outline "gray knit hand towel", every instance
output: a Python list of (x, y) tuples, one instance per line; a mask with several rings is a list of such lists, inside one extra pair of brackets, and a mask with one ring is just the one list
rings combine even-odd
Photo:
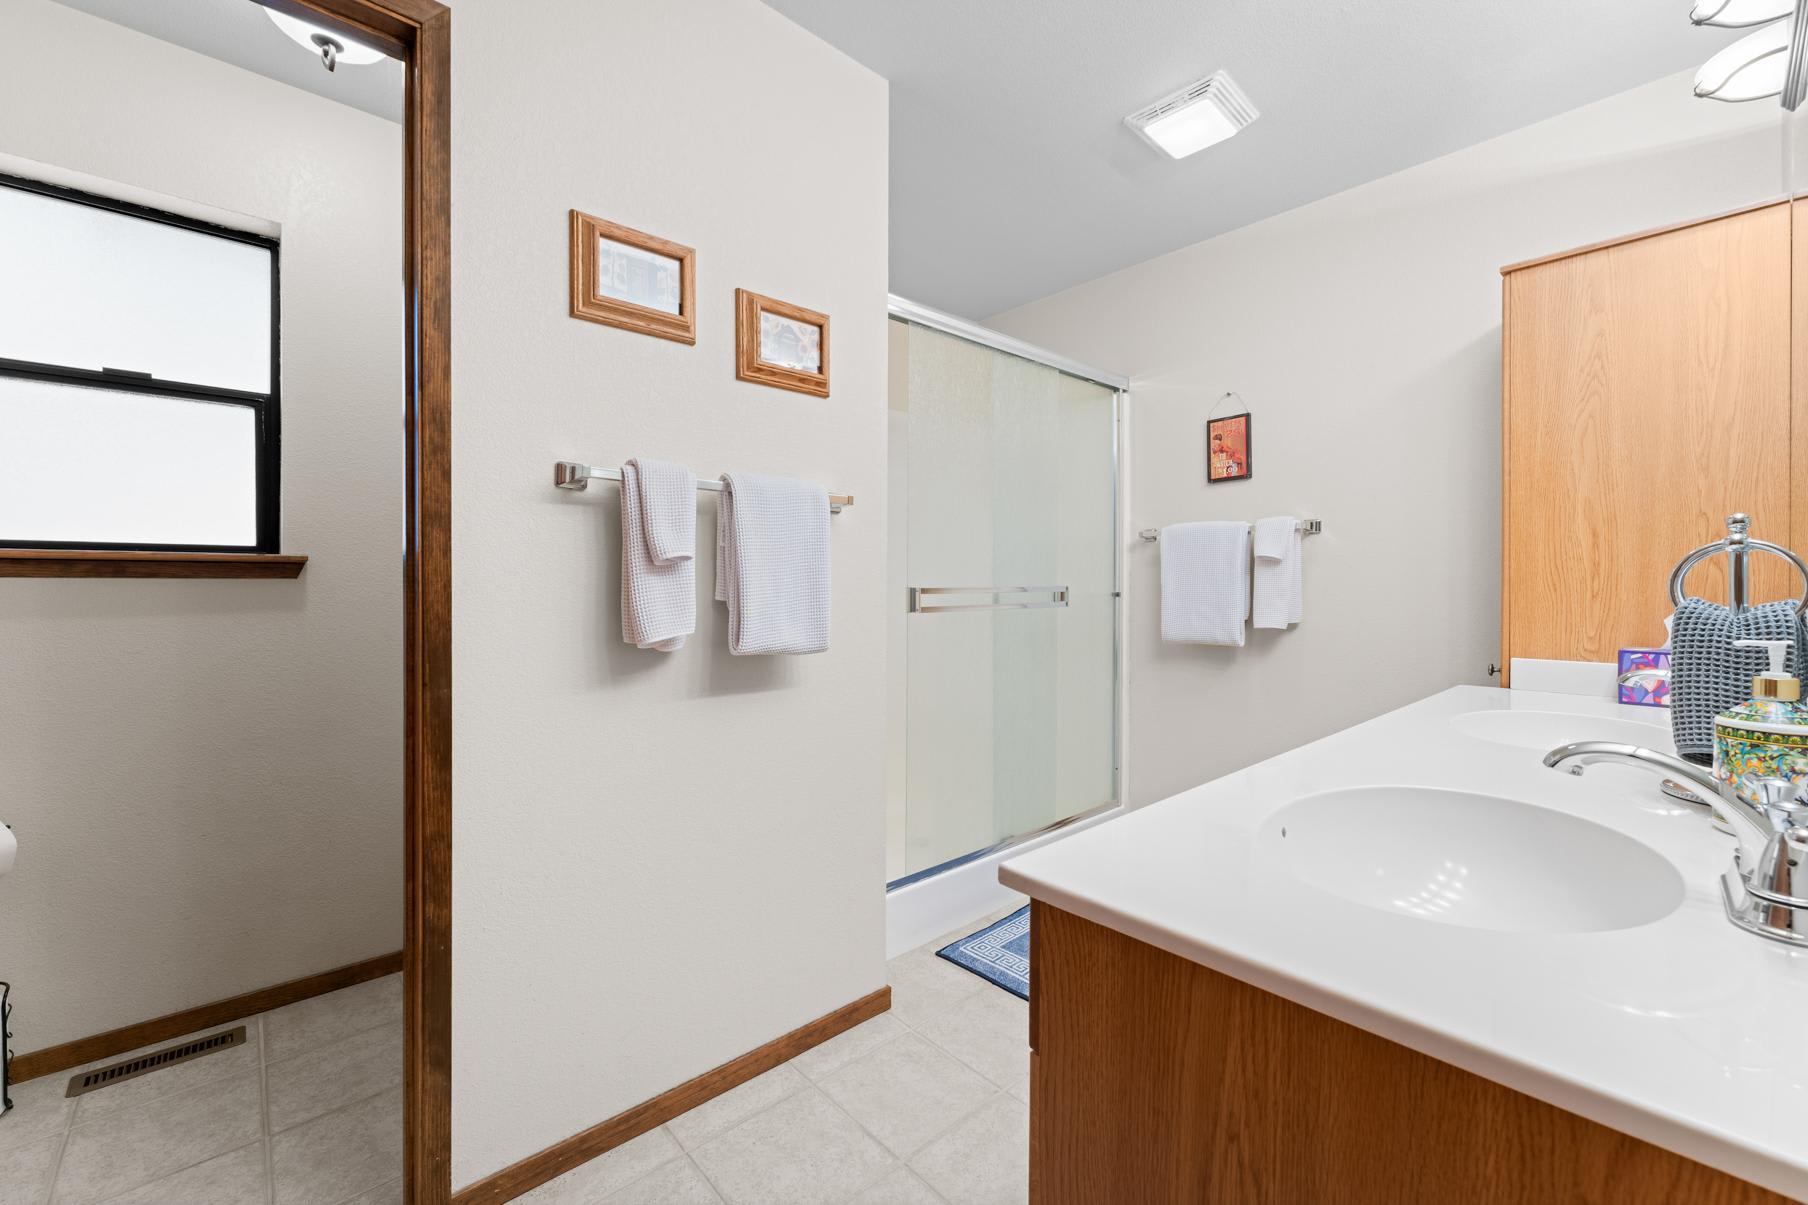
[(1673, 739), (1678, 753), (1692, 761), (1711, 760), (1713, 748), (1713, 721), (1718, 714), (1751, 698), (1751, 678), (1769, 668), (1765, 649), (1735, 647), (1733, 642), (1740, 639), (1789, 640), (1795, 642), (1785, 666), (1799, 678), (1808, 662), (1808, 642), (1794, 602), (1776, 602), (1748, 608), (1736, 617), (1723, 605), (1689, 597), (1676, 609), (1671, 635), (1670, 704)]

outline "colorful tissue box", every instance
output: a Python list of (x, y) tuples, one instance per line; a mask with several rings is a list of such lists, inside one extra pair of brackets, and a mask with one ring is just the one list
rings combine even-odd
[(1619, 679), (1618, 698), (1620, 703), (1641, 706), (1667, 707), (1669, 702), (1670, 651), (1665, 649), (1635, 648), (1620, 650), (1618, 656)]

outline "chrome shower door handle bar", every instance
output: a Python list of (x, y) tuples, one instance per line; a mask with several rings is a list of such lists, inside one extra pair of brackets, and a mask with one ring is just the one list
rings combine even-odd
[[(1065, 586), (978, 586), (974, 587), (909, 587), (907, 610), (912, 613), (931, 613), (988, 610), (1041, 609), (1068, 606), (1069, 588)], [(935, 598), (947, 595), (991, 595), (994, 601), (982, 603), (938, 603)], [(1033, 601), (1020, 596), (1047, 595), (1047, 599)]]

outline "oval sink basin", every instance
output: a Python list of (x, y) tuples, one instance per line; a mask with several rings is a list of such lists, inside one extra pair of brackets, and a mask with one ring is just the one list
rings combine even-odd
[(1451, 719), (1451, 725), (1463, 734), (1494, 743), (1546, 752), (1560, 745), (1585, 740), (1598, 740), (1631, 743), (1667, 753), (1674, 753), (1669, 725), (1607, 717), (1595, 718), (1545, 711), (1513, 710), (1487, 710), (1459, 714)]
[(1631, 928), (1663, 918), (1682, 902), (1685, 884), (1674, 866), (1650, 847), (1613, 829), (1557, 811), (1497, 796), (1418, 787), (1367, 787), (1309, 796), (1283, 807), (1264, 825), (1256, 846), (1270, 867), (1326, 892), (1369, 907), (1446, 924), (1505, 932), (1581, 933)]

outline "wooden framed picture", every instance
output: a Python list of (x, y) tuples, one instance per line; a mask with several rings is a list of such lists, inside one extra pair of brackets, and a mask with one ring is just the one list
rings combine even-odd
[(826, 314), (737, 288), (736, 378), (824, 397), (829, 396), (829, 367), (830, 359), (829, 318)]
[(574, 210), (570, 214), (570, 316), (693, 345), (696, 340), (695, 287), (695, 253), (692, 248)]
[(1252, 464), (1251, 415), (1246, 412), (1208, 420), (1207, 429), (1207, 482), (1212, 483), (1246, 479), (1252, 476)]

